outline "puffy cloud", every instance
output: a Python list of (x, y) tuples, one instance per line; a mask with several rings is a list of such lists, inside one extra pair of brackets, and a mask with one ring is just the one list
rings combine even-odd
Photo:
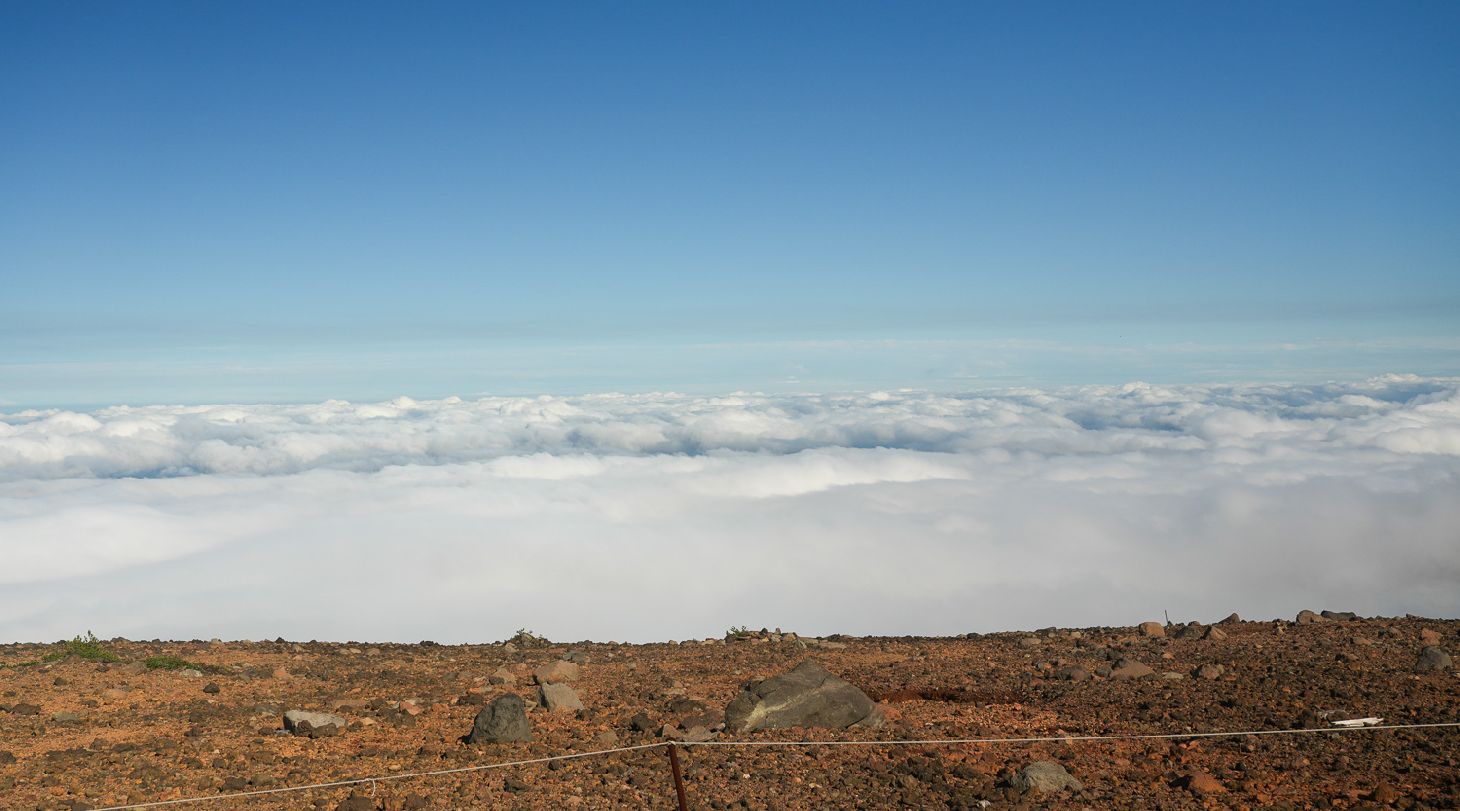
[(1352, 384), (1091, 387), (959, 395), (901, 392), (830, 395), (696, 397), (666, 394), (286, 405), (110, 408), (91, 413), (16, 411), (0, 420), (0, 639), (59, 638), (90, 628), (103, 635), (475, 640), (500, 638), (523, 625), (562, 639), (707, 636), (731, 624), (778, 625), (808, 632), (937, 633), (1037, 626), (1128, 623), (1157, 616), (1288, 615), (1303, 607), (1454, 615), (1460, 601), (1460, 381), (1393, 376)]

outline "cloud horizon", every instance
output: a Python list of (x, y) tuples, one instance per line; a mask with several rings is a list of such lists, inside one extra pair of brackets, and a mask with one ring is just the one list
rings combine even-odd
[(807, 633), (938, 634), (1023, 628), (1131, 624), (1170, 611), (1173, 619), (1289, 616), (1301, 608), (1456, 616), (1460, 600), (1460, 379), (1390, 375), (1353, 383), (1093, 386), (948, 394), (914, 391), (831, 394), (614, 394), (290, 405), (113, 407), (94, 411), (0, 410), (0, 572), (0, 640), (53, 640), (91, 629), (103, 636), (489, 641), (525, 626), (552, 638), (646, 640), (713, 636), (729, 625), (778, 626)]

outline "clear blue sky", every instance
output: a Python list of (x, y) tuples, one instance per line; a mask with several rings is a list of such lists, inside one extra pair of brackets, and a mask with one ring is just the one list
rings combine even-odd
[(1460, 3), (534, 3), (0, 2), (0, 405), (279, 400), (652, 389), (974, 388), (999, 385), (1460, 373)]

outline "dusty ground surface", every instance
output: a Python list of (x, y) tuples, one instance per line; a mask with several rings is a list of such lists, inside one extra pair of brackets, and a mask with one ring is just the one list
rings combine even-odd
[[(455, 646), (310, 643), (101, 642), (119, 661), (107, 663), (72, 656), (44, 662), (65, 651), (61, 645), (0, 646), (0, 807), (22, 809), (89, 808), (470, 766), (661, 741), (661, 724), (699, 713), (694, 700), (718, 715), (746, 681), (772, 676), (810, 657), (884, 702), (888, 721), (879, 729), (720, 732), (715, 740), (877, 740), (1326, 727), (1331, 720), (1376, 715), (1391, 723), (1460, 721), (1460, 679), (1453, 668), (1417, 675), (1414, 664), (1426, 643), (1456, 653), (1459, 622), (1407, 618), (1320, 622), (1242, 622), (1219, 625), (1226, 638), (1153, 638), (1134, 628), (1059, 629), (952, 639), (854, 638), (643, 645), (589, 643)], [(681, 751), (690, 808), (1081, 808), (1457, 808), (1460, 800), (1460, 729), (1332, 733), (1175, 741), (780, 748), (694, 748)], [(168, 807), (210, 809), (605, 808), (672, 807), (673, 791), (665, 753), (656, 749), (533, 765)], [(570, 655), (583, 663), (574, 686), (586, 708), (576, 713), (531, 709), (532, 743), (463, 744), (481, 702), (508, 691), (535, 700), (530, 668)], [(1007, 785), (1012, 773), (1034, 760), (1055, 760), (1084, 785), (1080, 790), (1022, 792)], [(337, 712), (351, 723), (340, 735), (310, 739), (282, 732), (281, 712), (293, 708)], [(1148, 665), (1156, 674), (1126, 681), (1102, 675), (1120, 657)], [(206, 672), (146, 668), (141, 661), (165, 654), (202, 666)], [(634, 731), (630, 720), (642, 712), (655, 722), (649, 731)], [(500, 667), (515, 675), (516, 685), (490, 683)], [(1223, 665), (1216, 679), (1195, 675), (1200, 665)]]

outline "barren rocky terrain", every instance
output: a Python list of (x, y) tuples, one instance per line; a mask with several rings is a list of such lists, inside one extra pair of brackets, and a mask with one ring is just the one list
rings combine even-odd
[[(1460, 721), (1460, 681), (1451, 662), (1460, 622), (1410, 618), (1353, 619), (1304, 613), (1298, 620), (1110, 628), (1060, 629), (951, 638), (803, 638), (775, 631), (668, 644), (556, 643), (523, 635), (508, 643), (475, 645), (91, 640), (0, 646), (0, 808), (81, 809), (467, 767), (668, 741), (865, 741), (1330, 728), (1335, 720), (1382, 715), (1386, 724)], [(1460, 808), (1460, 729), (1439, 728), (1171, 740), (781, 747), (690, 746), (679, 750), (690, 808), (1306, 808)], [(662, 747), (561, 761), (171, 806), (180, 808), (325, 809), (674, 807), (674, 789)], [(770, 701), (744, 687), (788, 672), (809, 659), (851, 685), (811, 696), (820, 727), (756, 727), (744, 712), (726, 728), (726, 705)], [(782, 697), (803, 687), (793, 679), (760, 688)], [(796, 695), (787, 707), (752, 717), (775, 721), (802, 706)]]

